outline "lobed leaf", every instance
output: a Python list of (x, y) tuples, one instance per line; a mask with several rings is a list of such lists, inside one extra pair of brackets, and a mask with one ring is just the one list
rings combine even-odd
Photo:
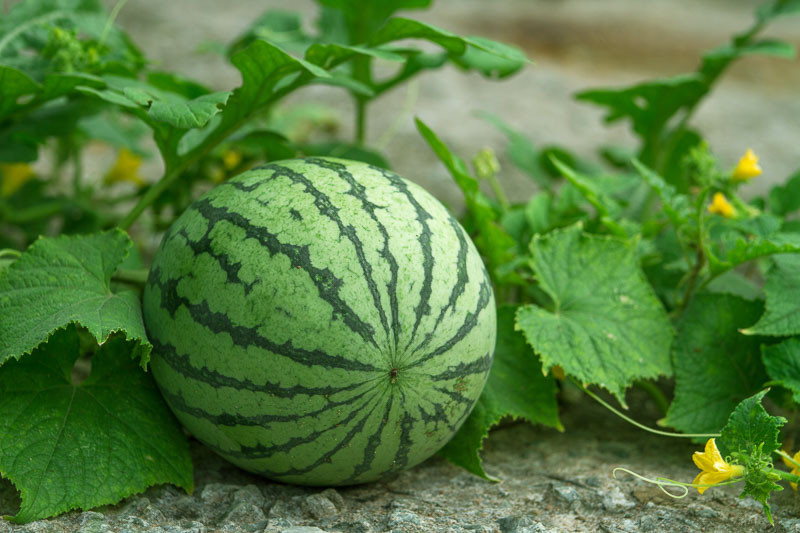
[(792, 254), (788, 255), (776, 255), (773, 259), (773, 265), (767, 273), (764, 290), (766, 294), (766, 310), (756, 323), (741, 332), (747, 335), (787, 336), (800, 334), (800, 255)]
[(106, 232), (79, 236), (63, 236), (52, 238), (40, 238), (0, 276), (0, 366), (11, 358), (18, 358), (30, 353), (56, 330), (72, 323), (80, 323), (102, 344), (112, 333), (120, 331), (129, 339), (138, 341), (140, 346), (136, 351), (143, 366), (147, 363), (151, 347), (145, 333), (138, 293), (133, 290), (113, 291), (111, 285), (111, 276), (129, 253), (134, 245), (125, 232), (117, 229)]
[(800, 404), (800, 338), (796, 337), (792, 337), (778, 344), (771, 345), (762, 347), (762, 356), (766, 371), (769, 377), (773, 382), (777, 382), (791, 391), (794, 402)]
[(531, 266), (541, 287), (553, 300), (552, 310), (529, 305), (521, 306), (517, 313), (516, 326), (540, 356), (545, 369), (559, 364), (566, 373), (585, 383), (596, 383), (613, 394), (624, 404), (624, 391), (634, 380), (670, 374), (669, 348), (673, 335), (672, 327), (665, 311), (645, 279), (640, 267), (635, 245), (615, 238), (584, 234), (578, 225), (535, 237), (531, 243)]
[(79, 338), (75, 326), (70, 326), (54, 333), (46, 344), (39, 345), (27, 358), (10, 362), (0, 369), (0, 472), (20, 490), (22, 502), (19, 513), (10, 520), (17, 522), (27, 522), (56, 515), (75, 508), (88, 509), (101, 505), (115, 503), (152, 485), (171, 482), (189, 491), (193, 489), (192, 469), (186, 438), (163, 400), (151, 375), (138, 368), (130, 356), (137, 346), (119, 337), (113, 337), (103, 344), (92, 358), (90, 376), (77, 384), (72, 376), (73, 367), (80, 354)]
[(742, 336), (738, 331), (743, 325), (751, 323), (762, 312), (762, 304), (757, 301), (750, 301), (728, 294), (706, 294), (696, 294), (684, 313), (678, 325), (672, 352), (675, 381), (674, 399), (668, 410), (664, 423), (681, 431), (689, 433), (716, 433), (721, 429), (738, 402), (759, 390), (767, 379), (760, 357), (760, 348), (763, 338)]
[(449, 461), (485, 479), (497, 481), (484, 471), (479, 453), (490, 429), (504, 417), (509, 416), (563, 430), (558, 417), (558, 406), (556, 400), (557, 389), (553, 377), (544, 375), (539, 360), (527, 345), (524, 336), (514, 329), (514, 318), (517, 308), (513, 306), (498, 307), (498, 335), (494, 361), (484, 390), (470, 415), (456, 434), (440, 452)]

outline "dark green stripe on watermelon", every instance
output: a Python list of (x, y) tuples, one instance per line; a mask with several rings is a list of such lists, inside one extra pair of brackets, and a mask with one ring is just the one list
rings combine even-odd
[(172, 226), (159, 247), (144, 295), (145, 322), (154, 345), (152, 370), (168, 402), (184, 425), (210, 448), (243, 468), (286, 482), (321, 485), (361, 483), (410, 467), (436, 452), (456, 431), (476, 402), (491, 365), (495, 334), (494, 300), (482, 261), (461, 227), (437, 201), (417, 186), (386, 170), (328, 157), (274, 162), (220, 185), (193, 204)]

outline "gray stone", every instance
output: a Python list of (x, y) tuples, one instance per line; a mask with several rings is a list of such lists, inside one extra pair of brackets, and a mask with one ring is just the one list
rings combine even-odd
[(147, 497), (142, 496), (138, 496), (130, 499), (123, 507), (121, 511), (121, 516), (129, 516), (133, 515), (140, 516), (151, 503)]
[(329, 488), (319, 493), (323, 496), (332, 502), (340, 512), (345, 509), (346, 505), (344, 498), (333, 488)]
[(339, 523), (334, 526), (334, 530), (339, 531), (346, 533), (370, 533), (373, 529), (369, 521), (363, 519), (353, 522)]
[(502, 533), (546, 533), (547, 529), (538, 521), (529, 516), (523, 515), (517, 516), (510, 516), (499, 519), (497, 522)]
[(776, 521), (783, 531), (787, 533), (800, 533), (800, 519), (785, 519)]
[(580, 500), (580, 496), (574, 487), (568, 485), (554, 484), (553, 487), (554, 491), (559, 499), (571, 505), (579, 500)]
[(20, 533), (59, 533), (64, 530), (56, 524), (47, 520), (39, 520), (24, 525), (24, 526), (17, 531)]
[(268, 515), (271, 524), (274, 519), (284, 518), (282, 519), (296, 519), (300, 517), (296, 505), (290, 505), (286, 500), (277, 500), (269, 510)]
[(326, 531), (317, 527), (309, 526), (294, 526), (283, 530), (283, 533), (327, 533)]
[(720, 512), (698, 503), (692, 503), (687, 506), (686, 509), (689, 514), (695, 517), (701, 518), (718, 519), (723, 515)]
[(636, 503), (630, 499), (617, 486), (613, 486), (602, 492), (601, 503), (604, 509), (610, 512), (621, 512), (636, 507)]
[(606, 533), (634, 533), (638, 531), (637, 525), (633, 520), (629, 519), (618, 520), (616, 519), (603, 519), (600, 525), (600, 530)]
[(109, 525), (105, 523), (105, 517), (103, 514), (91, 511), (82, 512), (79, 518), (80, 527), (77, 531), (77, 533), (101, 533), (110, 529)]
[(206, 526), (202, 523), (197, 521), (189, 520), (180, 520), (179, 526), (176, 530), (176, 532), (185, 533), (205, 533), (207, 530)]
[(231, 494), (241, 489), (241, 487), (237, 485), (232, 485), (216, 483), (208, 483), (203, 489), (200, 495), (200, 497), (206, 507), (217, 507), (226, 503)]
[(276, 518), (274, 519), (270, 518), (267, 525), (262, 533), (281, 533), (287, 529), (295, 526), (296, 525), (289, 520), (284, 518)]
[(421, 526), (421, 518), (415, 513), (405, 509), (396, 509), (389, 514), (388, 525), (389, 529), (400, 529), (407, 528), (410, 526)]
[(224, 522), (242, 526), (248, 524), (263, 523), (262, 528), (267, 524), (267, 517), (260, 506), (257, 506), (251, 503), (243, 502), (233, 506), (229, 513), (224, 518)]
[(310, 495), (304, 499), (302, 506), (305, 513), (318, 520), (335, 516), (338, 512), (338, 510), (334, 503), (320, 493)]
[(80, 526), (84, 526), (91, 522), (101, 522), (105, 521), (105, 516), (100, 513), (92, 511), (88, 511), (81, 513), (79, 520)]
[(240, 488), (233, 492), (232, 499), (233, 505), (241, 503), (248, 503), (259, 507), (263, 507), (265, 503), (265, 499), (260, 489), (255, 485), (249, 484)]

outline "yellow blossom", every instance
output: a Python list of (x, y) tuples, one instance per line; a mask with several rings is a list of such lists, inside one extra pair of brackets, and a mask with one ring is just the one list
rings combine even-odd
[[(791, 473), (795, 475), (800, 475), (800, 468), (796, 463), (800, 463), (800, 451), (793, 456), (794, 463), (790, 461), (785, 457), (782, 456), (783, 461), (788, 467), (792, 468)], [(798, 490), (798, 484), (794, 482), (790, 482), (791, 487), (796, 491)]]
[[(693, 461), (701, 471), (694, 480), (692, 484), (701, 485), (714, 485), (744, 475), (744, 466), (735, 464), (731, 465), (724, 460), (717, 448), (714, 437), (707, 441), (704, 452), (694, 452), (693, 457)], [(697, 487), (698, 492), (701, 494), (709, 487)]]
[(732, 181), (747, 181), (761, 174), (762, 170), (758, 164), (758, 158), (754, 152), (750, 149), (748, 149), (744, 155), (739, 161), (731, 176)]
[(26, 163), (5, 163), (0, 165), (0, 174), (2, 177), (2, 185), (0, 188), (0, 195), (4, 197), (8, 197), (12, 195), (24, 185), (28, 181), (34, 177), (35, 173), (30, 165)]
[(222, 154), (221, 158), (224, 166), (226, 170), (232, 170), (239, 166), (242, 160), (242, 156), (241, 153), (235, 150), (225, 150)]
[(111, 184), (121, 182), (129, 182), (141, 187), (146, 184), (138, 171), (142, 162), (141, 158), (126, 148), (122, 148), (119, 152), (117, 159), (112, 167), (105, 176), (105, 182)]
[(735, 211), (733, 206), (728, 201), (722, 193), (718, 192), (713, 195), (712, 203), (708, 207), (708, 211), (713, 214), (718, 214), (730, 219), (734, 214)]

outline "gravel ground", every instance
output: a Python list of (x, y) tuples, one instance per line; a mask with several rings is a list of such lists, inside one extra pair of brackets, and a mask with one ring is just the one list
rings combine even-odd
[[(624, 466), (647, 476), (691, 481), (698, 472), (691, 460), (692, 452), (701, 448), (684, 440), (653, 436), (629, 425), (586, 398), (568, 404), (561, 416), (566, 429), (564, 433), (520, 423), (494, 430), (487, 442), (484, 457), (487, 472), (503, 480), (498, 483), (486, 482), (436, 457), (388, 481), (339, 489), (303, 488), (274, 483), (237, 469), (194, 442), (192, 448), (196, 466), (194, 494), (188, 495), (170, 486), (153, 488), (120, 504), (86, 512), (72, 512), (52, 520), (42, 520), (19, 527), (0, 522), (0, 533), (124, 532), (175, 533), (229, 532), (298, 533), (340, 532), (353, 533), (384, 532), (482, 532), (527, 533), (583, 531), (624, 532), (728, 531), (733, 532), (800, 532), (800, 499), (792, 489), (773, 497), (774, 528), (770, 526), (759, 505), (750, 499), (739, 500), (736, 486), (711, 489), (701, 496), (692, 490), (686, 498), (678, 500), (664, 496), (658, 488), (621, 473), (616, 481), (610, 474), (614, 467)], [(652, 425), (657, 417), (648, 399), (633, 391), (629, 396), (629, 405), (639, 406), (634, 415)], [(16, 497), (8, 485), (0, 488), (0, 514), (12, 513)]]

